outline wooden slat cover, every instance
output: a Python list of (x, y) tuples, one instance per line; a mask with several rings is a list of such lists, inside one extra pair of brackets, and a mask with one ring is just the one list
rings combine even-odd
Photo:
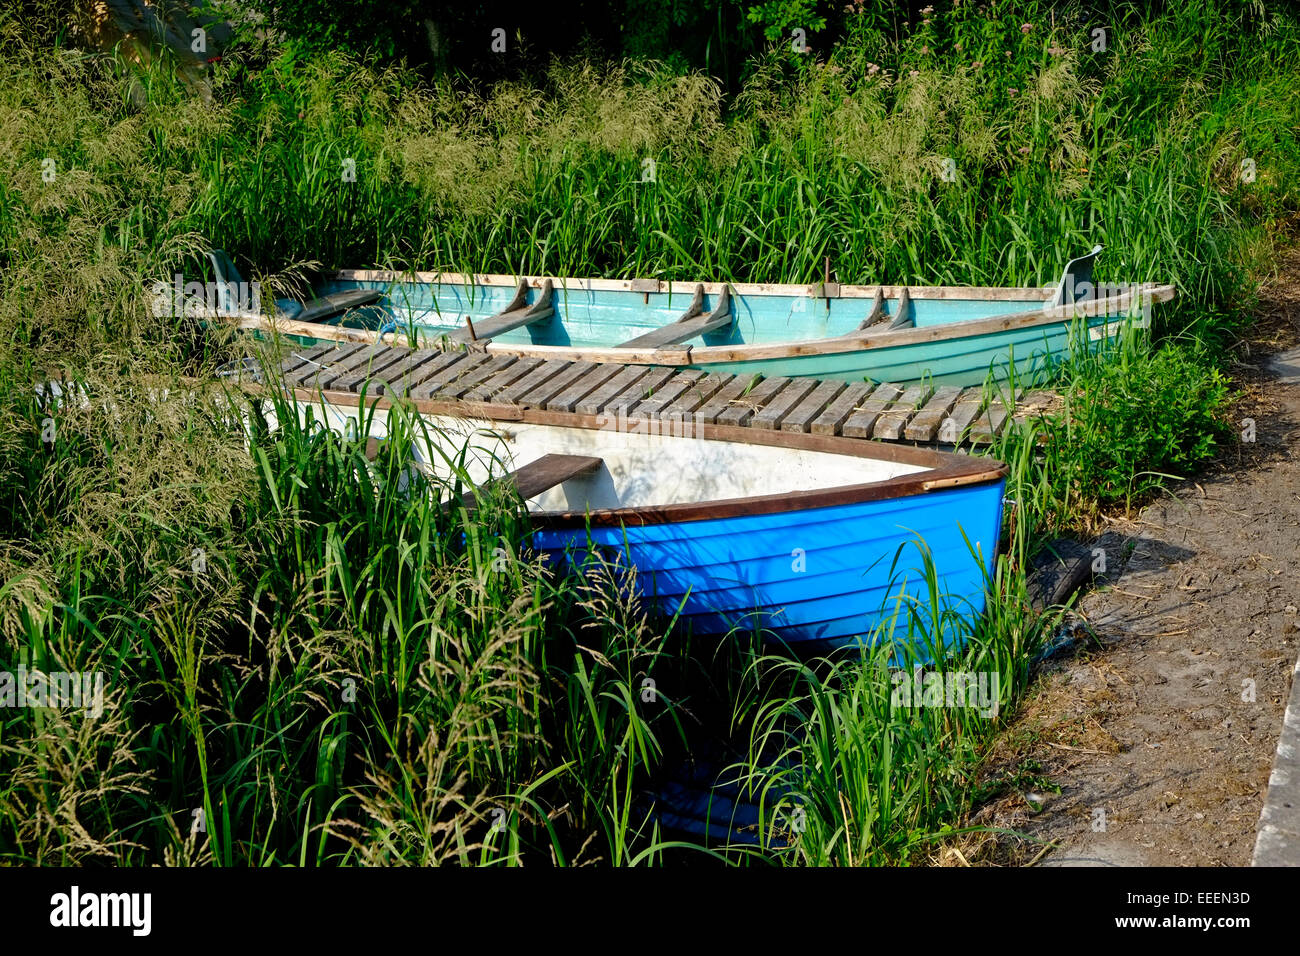
[(549, 408), (552, 400), (560, 397), (576, 383), (585, 379), (587, 375), (599, 367), (597, 363), (582, 361), (573, 363), (534, 387), (527, 392), (519, 394), (513, 401), (523, 407), (542, 408)]
[(518, 356), (498, 354), (490, 357), (487, 362), (468, 368), (460, 375), (445, 383), (439, 387), (436, 394), (438, 398), (450, 400), (466, 398), (474, 388), (486, 382), (498, 373), (515, 364), (518, 360)]
[(315, 367), (313, 363), (319, 361), (319, 356), (323, 355), (335, 345), (331, 341), (308, 348), (294, 349), (286, 359), (281, 363), (280, 370), (281, 377), (287, 384), (291, 379), (291, 373), (296, 371), (300, 372), (307, 366)]
[(501, 392), (496, 400), (505, 403), (516, 403), (524, 401), (539, 393), (544, 385), (572, 367), (575, 363), (563, 360), (543, 360), (540, 365)]
[(409, 392), (411, 398), (419, 400), (429, 398), (447, 383), (472, 373), (473, 369), (488, 362), (488, 354), (480, 352), (465, 353), (462, 359), (449, 365), (413, 384)]
[(881, 383), (871, 394), (868, 400), (860, 402), (841, 427), (841, 434), (849, 437), (870, 438), (879, 417), (904, 393), (900, 386), (889, 383)]
[(611, 415), (628, 414), (632, 408), (653, 395), (674, 375), (676, 370), (669, 368), (656, 368), (652, 367), (647, 375), (625, 389), (605, 404), (603, 411)]
[(775, 397), (781, 390), (791, 383), (791, 379), (785, 377), (778, 376), (765, 379), (747, 393), (732, 401), (729, 407), (716, 416), (718, 424), (731, 425), (744, 425), (769, 401)]
[(872, 433), (873, 437), (891, 440), (896, 440), (901, 437), (905, 426), (917, 413), (918, 409), (932, 394), (933, 386), (928, 384), (917, 384), (908, 387), (892, 407), (887, 410), (878, 418)]
[(605, 363), (592, 363), (594, 367), (590, 368), (586, 373), (573, 380), (562, 390), (546, 401), (545, 408), (552, 411), (573, 411), (578, 402), (616, 374), (621, 366)]
[(736, 376), (729, 373), (709, 373), (698, 379), (667, 405), (659, 409), (656, 415), (672, 414), (674, 417), (696, 413), (703, 406), (735, 380)]
[(833, 435), (840, 434), (843, 425), (856, 409), (857, 405), (872, 392), (873, 386), (866, 383), (853, 383), (837, 396), (827, 409), (816, 417), (809, 428), (813, 434)]
[(616, 374), (578, 401), (574, 410), (581, 414), (598, 414), (606, 404), (630, 386), (646, 377), (650, 370), (649, 366), (615, 366), (619, 369)]
[(291, 387), (305, 387), (304, 383), (318, 375), (321, 371), (360, 353), (366, 347), (360, 343), (341, 344), (333, 342), (328, 342), (301, 354), (304, 360), (291, 372), (284, 376), (285, 384)]
[(333, 354), (328, 354), (319, 360), (320, 364), (314, 368), (307, 366), (303, 375), (295, 377), (297, 386), (311, 389), (331, 387), (333, 382), (359, 367), (364, 367), (376, 353), (376, 345), (362, 345), (359, 349), (347, 351), (341, 350)]
[(651, 394), (629, 409), (629, 416), (643, 418), (654, 418), (665, 407), (681, 396), (706, 374), (700, 369), (685, 369), (677, 372)]
[(376, 383), (377, 393), (400, 396), (405, 394), (401, 384), (417, 369), (427, 364), (440, 361), (446, 354), (437, 350), (429, 349), (407, 350), (403, 358), (395, 365), (385, 370), (381, 380)]
[(782, 420), (780, 425), (781, 431), (796, 432), (807, 432), (813, 420), (822, 414), (836, 397), (847, 387), (846, 383), (833, 380), (819, 382)]
[(795, 379), (755, 413), (750, 423), (753, 428), (776, 429), (790, 412), (817, 384), (815, 379)]
[(375, 380), (388, 369), (398, 364), (407, 355), (407, 350), (387, 347), (383, 351), (375, 353), (369, 361), (334, 381), (330, 388), (341, 391), (358, 391), (365, 382)]
[(975, 417), (983, 407), (984, 401), (983, 389), (979, 386), (965, 390), (948, 415), (944, 417), (939, 427), (937, 438), (938, 442), (956, 445), (965, 439), (965, 433)]
[(542, 363), (541, 359), (530, 357), (523, 357), (469, 391), (464, 397), (471, 401), (497, 401), (501, 391), (534, 370)]
[(1017, 407), (1012, 417), (1016, 423), (1022, 423), (1031, 418), (1043, 417), (1045, 409), (1049, 408), (1056, 402), (1056, 392), (1039, 390), (1025, 394), (1017, 403)]
[(935, 390), (934, 394), (924, 406), (907, 424), (902, 436), (911, 441), (929, 442), (934, 440), (939, 425), (958, 399), (963, 389), (957, 386), (944, 386)]
[[(737, 398), (759, 379), (758, 374), (743, 374), (735, 376), (721, 387), (705, 402), (694, 411), (695, 422), (702, 424), (711, 424), (716, 423), (718, 416), (728, 408), (732, 400)], [(676, 403), (674, 407), (680, 407), (680, 403)]]
[(413, 368), (405, 375), (391, 384), (391, 392), (396, 395), (411, 395), (414, 389), (455, 365), (467, 359), (470, 353), (459, 351), (441, 352), (428, 362)]

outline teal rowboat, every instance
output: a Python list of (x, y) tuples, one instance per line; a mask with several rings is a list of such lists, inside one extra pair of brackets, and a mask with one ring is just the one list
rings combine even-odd
[(1121, 286), (1093, 285), (1091, 267), (1101, 247), (1069, 263), (1056, 286), (1027, 288), (745, 284), (662, 282), (655, 280), (570, 279), (353, 270), (334, 273), (317, 291), (324, 301), (378, 293), (379, 303), (304, 320), (286, 313), (274, 318), (243, 313), (225, 316), (262, 334), (277, 332), (305, 341), (378, 341), (422, 347), (466, 347), (507, 354), (595, 362), (697, 367), (705, 371), (855, 381), (867, 379), (900, 383), (928, 379), (938, 384), (972, 385), (1007, 376), (1012, 364), (1023, 376), (1068, 351), (1072, 335), (1093, 342), (1115, 334), (1127, 323), (1146, 326), (1152, 304), (1173, 298), (1174, 286), (1149, 283)]

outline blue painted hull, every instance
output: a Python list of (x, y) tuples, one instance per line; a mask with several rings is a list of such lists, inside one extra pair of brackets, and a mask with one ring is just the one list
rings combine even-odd
[(734, 629), (771, 631), (788, 644), (847, 645), (919, 638), (908, 634), (909, 616), (904, 595), (929, 613), (928, 587), (920, 539), (931, 556), (940, 592), (955, 617), (938, 624), (923, 620), (923, 628), (950, 645), (962, 637), (958, 618), (969, 622), (982, 613), (1001, 526), (1003, 480), (898, 498), (775, 513), (629, 527), (553, 528), (536, 532), (535, 547), (560, 559), (581, 563), (593, 547), (625, 555), (636, 568), (638, 591), (666, 614), (676, 614), (697, 633), (724, 634)]

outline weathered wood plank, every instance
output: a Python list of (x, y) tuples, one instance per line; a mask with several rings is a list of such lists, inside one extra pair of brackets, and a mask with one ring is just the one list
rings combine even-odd
[[(510, 485), (520, 498), (526, 501), (566, 481), (592, 472), (603, 466), (603, 460), (598, 457), (561, 454), (546, 454), (540, 458), (487, 483), (483, 490)], [(466, 508), (472, 511), (475, 506), (475, 492), (468, 492), (462, 497)]]
[(411, 396), (415, 388), (453, 366), (465, 360), (469, 354), (463, 351), (441, 352), (430, 361), (415, 367), (399, 379), (391, 383), (390, 392), (395, 395)]
[(362, 385), (368, 381), (375, 383), (375, 379), (400, 362), (409, 354), (408, 350), (389, 346), (382, 352), (376, 353), (368, 362), (335, 380), (330, 387), (335, 390), (354, 392), (359, 390)]
[(765, 379), (748, 392), (731, 401), (728, 407), (717, 416), (717, 423), (721, 425), (745, 425), (765, 404), (776, 396), (784, 388), (792, 382), (790, 378), (779, 376)]
[(703, 314), (704, 286), (699, 284), (690, 306), (680, 318), (671, 323), (652, 330), (630, 340), (621, 343), (616, 347), (625, 348), (653, 349), (685, 342), (696, 337), (729, 325), (735, 320), (730, 300), (729, 286), (724, 288), (713, 311), (706, 315)]
[(480, 342), (512, 330), (550, 317), (554, 314), (552, 281), (547, 278), (533, 305), (527, 305), (528, 282), (521, 281), (512, 302), (503, 310), (476, 323), (467, 320), (467, 326), (447, 334), (450, 341), (461, 343)]
[(577, 402), (574, 410), (582, 414), (596, 414), (603, 410), (606, 404), (626, 389), (645, 378), (650, 370), (650, 366), (615, 366), (619, 369), (616, 374)]
[(869, 398), (859, 403), (842, 425), (840, 433), (848, 437), (868, 438), (872, 436), (877, 420), (888, 409), (904, 394), (903, 387), (890, 383), (881, 383), (871, 394)]
[(465, 399), (474, 388), (486, 382), (498, 373), (515, 364), (518, 360), (517, 356), (505, 354), (497, 354), (489, 357), (488, 361), (465, 369), (463, 373), (442, 384), (435, 394), (437, 398), (448, 400)]
[(291, 387), (314, 387), (305, 384), (320, 375), (323, 371), (357, 356), (367, 347), (361, 343), (351, 343), (341, 346), (337, 343), (331, 342), (313, 349), (303, 355), (304, 361), (291, 373), (284, 376), (285, 384)]
[(470, 352), (463, 354), (461, 360), (453, 363), (413, 385), (409, 392), (411, 398), (419, 400), (427, 399), (437, 392), (447, 383), (469, 374), (477, 367), (486, 364), (489, 358), (486, 352)]
[(879, 439), (896, 440), (900, 438), (907, 423), (917, 414), (919, 407), (923, 405), (933, 392), (933, 386), (925, 383), (909, 386), (892, 406), (878, 417), (871, 436)]
[(956, 445), (965, 440), (967, 431), (975, 418), (984, 406), (983, 387), (966, 388), (949, 413), (943, 419), (938, 429), (937, 442)]
[(903, 437), (910, 441), (930, 442), (934, 440), (940, 423), (954, 405), (963, 390), (957, 386), (943, 386), (936, 389), (933, 395), (906, 425), (903, 431)]
[(434, 349), (421, 349), (408, 352), (399, 363), (385, 371), (382, 379), (376, 383), (377, 393), (392, 396), (401, 396), (405, 393), (400, 383), (406, 381), (411, 374), (421, 367), (441, 362), (446, 354)]
[(846, 383), (834, 380), (829, 380), (816, 383), (815, 387), (782, 419), (780, 427), (783, 432), (807, 432), (813, 420), (823, 413), (837, 396), (847, 387)]
[(386, 346), (370, 345), (362, 345), (360, 349), (342, 356), (334, 355), (327, 356), (318, 366), (297, 380), (298, 386), (311, 389), (328, 389), (333, 387), (333, 383), (356, 369), (365, 367)]
[(1011, 419), (1018, 424), (1022, 424), (1031, 418), (1040, 418), (1052, 414), (1049, 410), (1055, 406), (1058, 398), (1057, 392), (1038, 390), (1025, 394), (1017, 403), (1016, 408)]
[(542, 363), (541, 359), (533, 357), (524, 357), (473, 388), (463, 396), (468, 401), (496, 401), (501, 391), (534, 370)]
[[(700, 424), (715, 424), (720, 415), (729, 408), (732, 400), (737, 399), (759, 380), (758, 374), (742, 374), (735, 376), (721, 387), (705, 402), (694, 411), (694, 420)], [(674, 409), (684, 409), (681, 403), (675, 403)]]
[(571, 367), (574, 363), (562, 360), (547, 359), (522, 378), (506, 388), (497, 396), (496, 401), (513, 404), (528, 401), (549, 381), (554, 379)]
[(755, 413), (750, 423), (751, 427), (762, 429), (777, 429), (794, 407), (810, 392), (816, 387), (817, 383), (815, 379), (795, 379), (777, 394)]
[(650, 395), (631, 407), (628, 412), (629, 417), (652, 418), (662, 409), (684, 394), (706, 374), (701, 369), (687, 369), (676, 372)]
[(824, 411), (815, 418), (810, 427), (813, 434), (835, 435), (840, 433), (843, 425), (854, 412), (859, 404), (874, 390), (872, 385), (861, 382), (849, 384)]
[(332, 342), (325, 342), (309, 348), (293, 349), (290, 354), (280, 365), (280, 371), (281, 377), (286, 383), (290, 381), (291, 373), (302, 370), (319, 362), (319, 358), (336, 345)]
[[(970, 428), (969, 437), (972, 444), (991, 444), (1001, 432), (1009, 416), (1007, 397), (1003, 395), (993, 397), (985, 411), (978, 417)], [(1010, 400), (1010, 407), (1014, 408), (1023, 391), (1018, 389), (1016, 393)]]
[(593, 367), (587, 370), (586, 373), (570, 382), (566, 388), (548, 400), (545, 406), (548, 411), (573, 411), (579, 401), (597, 388), (618, 372), (620, 366), (607, 363), (590, 363)]
[(656, 368), (652, 367), (646, 376), (640, 379), (605, 403), (603, 411), (610, 415), (628, 415), (631, 409), (652, 395), (676, 373), (673, 368)]
[(698, 380), (669, 404), (661, 408), (657, 413), (659, 417), (670, 414), (674, 417), (693, 416), (708, 402), (735, 380), (736, 376), (729, 373), (708, 373)]

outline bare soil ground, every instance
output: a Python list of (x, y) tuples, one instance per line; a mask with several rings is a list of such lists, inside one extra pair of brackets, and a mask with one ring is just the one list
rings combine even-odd
[(1249, 865), (1300, 638), (1300, 385), (1279, 385), (1268, 369), (1270, 355), (1300, 343), (1300, 252), (1284, 259), (1281, 278), (1264, 288), (1259, 321), (1239, 348), (1237, 421), (1255, 419), (1256, 441), (1232, 450), (1209, 472), (1129, 519), (1113, 518), (1099, 543), (1107, 552), (1107, 573), (1079, 603), (1078, 612), (1093, 634), (1065, 656), (1043, 663), (1025, 706), (999, 742), (987, 773), (1007, 784), (1002, 795), (980, 808), (971, 822), (1005, 830), (980, 836), (951, 856), (962, 863), (1054, 865)]

